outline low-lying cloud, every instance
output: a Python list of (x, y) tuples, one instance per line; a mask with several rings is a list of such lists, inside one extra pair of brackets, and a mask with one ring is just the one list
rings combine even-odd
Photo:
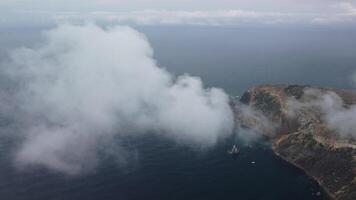
[[(275, 8), (266, 10), (256, 10), (237, 7), (232, 7), (232, 9), (221, 8), (201, 9), (202, 10), (192, 9), (149, 9), (150, 7), (136, 10), (128, 9), (130, 10), (121, 9), (115, 10), (111, 9), (107, 9), (87, 11), (78, 10), (68, 11), (54, 11), (30, 9), (28, 10), (4, 10), (3, 23), (8, 24), (19, 23), (25, 25), (33, 23), (44, 24), (52, 24), (71, 23), (82, 24), (90, 21), (105, 24), (140, 25), (153, 26), (157, 25), (161, 26), (172, 25), (207, 26), (234, 26), (257, 25), (261, 26), (282, 25), (353, 25), (356, 23), (356, 8), (354, 3), (350, 2), (329, 2), (324, 5), (324, 9), (293, 11)], [(307, 8), (310, 4), (310, 2), (304, 6)]]
[(322, 119), (327, 125), (331, 129), (336, 131), (343, 137), (356, 137), (356, 105), (346, 105), (340, 96), (334, 92), (328, 91), (323, 91), (316, 89), (305, 89), (302, 101), (294, 99), (289, 100), (288, 104), (289, 112), (292, 116), (303, 109), (314, 109), (320, 111)]
[(275, 12), (271, 12), (248, 10), (235, 9), (227, 10), (196, 10), (192, 11), (176, 10), (143, 10), (137, 11), (115, 12), (100, 11), (85, 13), (78, 12), (76, 13), (60, 13), (52, 15), (53, 19), (58, 22), (81, 22), (89, 20), (110, 23), (146, 25), (188, 25), (211, 26), (226, 26), (249, 25), (299, 24), (317, 24), (321, 25), (338, 24), (351, 24), (355, 22), (356, 18), (356, 14), (354, 5), (350, 3), (340, 3), (334, 5), (334, 13), (283, 12), (279, 11)]
[(356, 8), (353, 3), (347, 2), (341, 2), (337, 4), (336, 3), (333, 7), (338, 11), (333, 14), (325, 14), (317, 16), (310, 21), (314, 24), (328, 25), (331, 24), (340, 24), (346, 23), (346, 24), (355, 22), (356, 18)]
[[(8, 78), (16, 83), (11, 102), (12, 114), (18, 117), (17, 123), (22, 127), (21, 131), (25, 139), (21, 144), (15, 156), (16, 164), (21, 167), (26, 166), (41, 166), (69, 174), (77, 174), (94, 168), (98, 163), (98, 148), (105, 148), (105, 142), (118, 135), (122, 136), (135, 134), (139, 135), (151, 131), (158, 133), (163, 137), (171, 138), (185, 144), (195, 144), (199, 146), (213, 146), (220, 137), (231, 133), (233, 126), (233, 117), (228, 102), (228, 97), (221, 89), (213, 88), (205, 89), (200, 78), (187, 75), (174, 77), (162, 68), (158, 67), (153, 57), (153, 51), (144, 35), (128, 27), (117, 26), (104, 29), (94, 25), (75, 26), (71, 25), (62, 25), (45, 33), (43, 42), (32, 48), (21, 48), (12, 52), (10, 61), (3, 65)], [(119, 151), (115, 154), (123, 153)]]
[(146, 25), (189, 25), (212, 26), (228, 26), (248, 24), (260, 24), (287, 23), (300, 20), (303, 16), (296, 18), (296, 16), (286, 13), (270, 12), (263, 12), (251, 11), (235, 9), (236, 10), (200, 10), (190, 11), (168, 10), (147, 10), (139, 11), (117, 12), (102, 12), (80, 13), (69, 15), (58, 14), (53, 17), (56, 21), (83, 21), (90, 19), (94, 21), (98, 21), (114, 23)]
[(260, 111), (250, 105), (238, 104), (239, 105), (235, 107), (235, 109), (238, 114), (238, 121), (239, 125), (243, 127), (245, 126), (249, 128), (251, 133), (252, 131), (261, 135), (266, 135), (271, 136), (275, 134), (277, 129), (280, 125), (279, 123), (271, 121), (267, 116)]

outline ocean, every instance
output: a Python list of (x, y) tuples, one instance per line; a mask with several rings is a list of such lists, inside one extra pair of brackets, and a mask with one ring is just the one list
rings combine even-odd
[[(127, 200), (186, 199), (198, 200), (221, 199), (256, 200), (304, 200), (327, 199), (320, 187), (301, 170), (285, 162), (273, 154), (267, 141), (256, 141), (249, 144), (235, 136), (223, 139), (215, 146), (207, 149), (192, 148), (153, 134), (148, 134), (132, 138), (118, 138), (124, 147), (134, 152), (128, 162), (124, 162), (103, 156), (96, 170), (76, 176), (71, 176), (40, 168), (18, 170), (13, 163), (13, 151), (17, 144), (16, 139), (8, 136), (9, 130), (6, 123), (0, 123), (2, 127), (0, 131), (0, 200), (45, 200), (112, 199)], [(185, 73), (201, 77), (206, 87), (220, 87), (233, 96), (240, 95), (251, 86), (258, 84), (307, 84), (328, 87), (337, 87), (350, 88), (354, 87), (351, 77), (356, 67), (356, 31), (344, 30), (332, 30), (321, 28), (267, 28), (175, 27), (135, 27), (146, 35), (154, 50), (154, 56), (159, 66), (178, 76)], [(6, 61), (6, 52), (10, 49), (25, 45), (34, 45), (41, 39), (40, 32), (41, 28), (9, 29), (0, 30), (0, 59)], [(241, 154), (235, 158), (227, 154), (227, 150), (237, 143), (241, 148)]]

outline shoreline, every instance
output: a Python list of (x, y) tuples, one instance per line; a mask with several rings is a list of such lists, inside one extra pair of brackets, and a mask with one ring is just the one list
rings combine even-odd
[[(301, 170), (318, 184), (323, 193), (325, 198), (335, 200), (337, 199), (352, 200), (356, 199), (356, 169), (355, 165), (356, 151), (356, 141), (352, 140), (345, 140), (338, 136), (338, 133), (328, 128), (327, 124), (324, 122), (320, 113), (324, 111), (319, 108), (301, 107), (297, 113), (292, 117), (289, 114), (291, 113), (288, 102), (290, 98), (302, 104), (313, 103), (313, 98), (305, 92), (316, 90), (315, 94), (320, 98), (324, 98), (324, 95), (331, 93), (341, 99), (344, 104), (348, 106), (356, 105), (356, 91), (352, 90), (325, 88), (303, 85), (258, 85), (247, 90), (237, 102), (233, 104), (237, 121), (246, 127), (255, 129), (263, 135), (267, 136), (270, 140), (272, 150), (276, 156)], [(239, 109), (239, 103), (256, 110), (257, 114), (245, 114), (243, 109)]]
[(288, 163), (296, 167), (304, 172), (307, 176), (313, 180), (319, 185), (322, 190), (325, 195), (326, 193), (326, 199), (329, 200), (334, 200), (335, 198), (321, 183), (318, 179), (309, 173), (309, 172), (299, 165), (289, 160), (281, 155), (276, 151), (274, 143), (272, 142), (271, 148), (274, 154), (275, 155), (279, 158)]

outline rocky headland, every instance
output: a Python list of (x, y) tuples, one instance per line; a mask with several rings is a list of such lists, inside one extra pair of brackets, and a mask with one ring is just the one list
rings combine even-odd
[[(330, 95), (337, 98), (342, 104), (342, 109), (346, 110), (356, 103), (356, 91), (352, 90), (327, 88), (321, 88), (309, 86), (291, 85), (262, 85), (251, 88), (244, 93), (239, 100), (232, 100), (231, 104), (234, 110), (236, 120), (241, 127), (254, 129), (272, 140), (272, 148), (276, 155), (296, 166), (302, 169), (310, 176), (315, 179), (332, 199), (339, 200), (356, 200), (356, 141), (354, 137), (356, 134), (356, 129), (354, 135), (350, 134), (350, 130), (346, 135), (340, 132), (344, 129), (337, 129), (329, 124), (325, 115), (333, 117), (333, 110), (326, 114), (326, 109), (333, 105), (332, 103), (322, 106), (320, 101), (320, 95)], [(329, 97), (325, 102), (331, 101)]]

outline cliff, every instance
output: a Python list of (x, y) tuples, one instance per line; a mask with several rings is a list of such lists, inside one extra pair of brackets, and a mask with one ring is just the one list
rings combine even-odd
[[(328, 124), (320, 102), (316, 101), (317, 95), (331, 94), (340, 99), (342, 103), (342, 109), (346, 110), (356, 103), (356, 92), (352, 90), (335, 89), (293, 85), (264, 85), (254, 87), (245, 92), (238, 102), (232, 100), (232, 104), (237, 121), (244, 127), (252, 128), (268, 137), (272, 140), (272, 149), (279, 156), (289, 162), (299, 167), (316, 180), (324, 189), (332, 199), (341, 200), (356, 200), (356, 142), (354, 136), (350, 135), (344, 135)], [(329, 108), (330, 104), (324, 107)], [(296, 110), (296, 105), (299, 105)]]

